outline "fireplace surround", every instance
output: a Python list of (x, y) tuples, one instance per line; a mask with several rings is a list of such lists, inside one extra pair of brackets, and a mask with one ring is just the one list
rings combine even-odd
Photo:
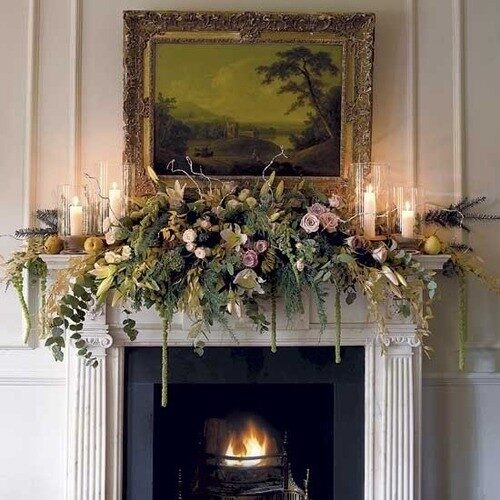
[[(376, 324), (368, 322), (366, 305), (361, 297), (353, 305), (343, 306), (342, 346), (362, 346), (364, 363), (364, 475), (363, 500), (412, 500), (420, 498), (421, 366), (421, 346), (415, 334), (415, 325), (396, 317), (387, 323), (387, 332), (383, 339), (379, 337)], [(92, 309), (81, 336), (99, 360), (97, 368), (88, 367), (72, 352), (67, 353), (67, 395), (66, 402), (67, 428), (67, 451), (66, 498), (73, 500), (118, 500), (123, 498), (124, 392), (125, 348), (161, 347), (162, 330), (159, 318), (151, 311), (140, 311), (136, 316), (139, 337), (132, 343), (122, 331), (120, 313), (116, 308), (106, 306)], [(286, 324), (285, 315), (278, 310), (278, 347), (295, 346), (309, 347), (332, 346), (334, 342), (333, 317), (330, 312), (328, 329), (319, 337), (319, 322), (306, 296), (304, 313), (291, 325)], [(268, 347), (269, 339), (256, 333), (250, 323), (243, 319), (233, 325), (239, 339), (239, 347)], [(188, 337), (189, 319), (179, 314), (173, 321), (169, 341), (170, 347), (191, 347)], [(214, 347), (235, 347), (234, 340), (222, 330), (214, 328), (209, 343)], [(50, 273), (67, 266), (68, 256), (45, 256)], [(422, 257), (421, 262), (427, 268), (440, 269), (447, 256)]]

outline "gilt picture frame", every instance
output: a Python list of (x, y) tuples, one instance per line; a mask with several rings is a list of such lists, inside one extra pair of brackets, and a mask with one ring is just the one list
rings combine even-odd
[(129, 192), (136, 197), (154, 193), (147, 167), (166, 180), (187, 179), (183, 171), (201, 180), (201, 175), (242, 182), (254, 182), (270, 162), (277, 175), (289, 182), (305, 177), (324, 189), (345, 185), (349, 177), (348, 166), (353, 162), (369, 161), (371, 154), (372, 88), (375, 15), (368, 13), (336, 14), (296, 14), (253, 12), (210, 12), (124, 11), (124, 107), (125, 139), (124, 162), (131, 167)]

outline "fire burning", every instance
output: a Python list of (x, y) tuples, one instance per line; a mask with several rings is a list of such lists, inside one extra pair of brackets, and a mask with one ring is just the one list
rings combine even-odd
[(231, 433), (225, 453), (227, 457), (241, 458), (246, 460), (226, 459), (225, 462), (227, 466), (236, 466), (249, 467), (259, 465), (266, 454), (268, 454), (272, 438), (269, 437), (265, 430), (258, 427), (253, 421), (249, 420), (246, 425), (246, 427), (239, 432)]

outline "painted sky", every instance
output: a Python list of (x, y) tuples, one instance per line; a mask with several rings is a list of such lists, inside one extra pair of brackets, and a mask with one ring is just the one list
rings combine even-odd
[[(157, 45), (156, 97), (160, 92), (165, 96), (176, 98), (180, 110), (184, 105), (194, 105), (217, 115), (230, 117), (238, 122), (279, 124), (286, 123), (293, 125), (303, 123), (309, 109), (304, 107), (286, 115), (293, 98), (291, 94), (278, 94), (279, 84), (262, 85), (262, 77), (255, 70), (256, 66), (269, 64), (277, 59), (276, 53), (287, 49), (290, 45), (276, 44), (261, 44), (257, 45), (241, 44), (218, 45), (214, 44), (165, 44)], [(304, 45), (314, 51), (326, 51), (331, 53), (332, 61), (340, 68), (342, 50), (340, 46), (332, 46)], [(341, 85), (340, 74), (331, 78), (331, 85)]]

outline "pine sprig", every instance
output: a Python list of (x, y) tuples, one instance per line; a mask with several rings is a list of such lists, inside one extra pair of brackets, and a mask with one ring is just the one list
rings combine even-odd
[(471, 208), (476, 207), (486, 201), (485, 195), (473, 198), (466, 197), (455, 204), (451, 204), (446, 208), (438, 208), (428, 211), (424, 216), (424, 220), (426, 224), (435, 224), (447, 228), (452, 228), (457, 227), (463, 229), (470, 233), (470, 228), (463, 223), (467, 220), (474, 221), (485, 221), (500, 220), (500, 214), (468, 212)]
[(45, 227), (35, 227), (23, 228), (16, 230), (15, 237), (19, 239), (27, 239), (39, 236), (44, 237), (58, 233), (58, 217), (56, 209), (37, 209), (35, 213), (36, 220)]

